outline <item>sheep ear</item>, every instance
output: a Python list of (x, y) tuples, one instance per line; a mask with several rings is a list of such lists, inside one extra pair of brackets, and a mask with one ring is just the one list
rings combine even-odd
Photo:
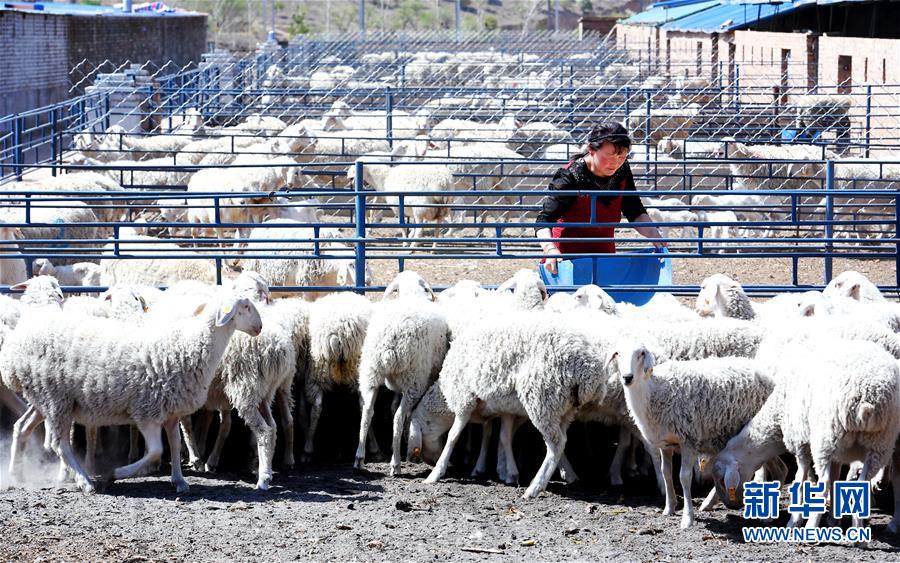
[(428, 293), (430, 296), (432, 302), (436, 301), (436, 297), (434, 292), (432, 288), (428, 282), (423, 280), (424, 288)]
[(860, 290), (861, 286), (858, 282), (852, 285), (848, 293), (849, 297), (855, 300), (860, 300)]
[(608, 354), (605, 362), (604, 365), (607, 368), (609, 368), (617, 358), (619, 353), (616, 349)]
[(655, 359), (653, 355), (650, 351), (645, 349), (644, 352), (644, 359), (643, 366), (648, 378), (652, 375), (653, 368), (655, 364)]
[(24, 281), (9, 287), (10, 291), (16, 291), (14, 292), (24, 291), (28, 288), (29, 281)]
[(382, 301), (386, 300), (393, 294), (398, 292), (398, 284), (396, 280), (394, 280), (387, 286), (383, 295)]
[(102, 294), (103, 301), (111, 301), (111, 293), (108, 291), (107, 291)]
[(542, 296), (542, 302), (546, 302), (549, 298), (549, 294), (547, 289), (545, 288), (547, 287), (542, 284), (539, 288)]
[(236, 302), (229, 302), (221, 304), (216, 314), (216, 326), (221, 327), (230, 322), (236, 313)]
[(514, 287), (515, 283), (515, 278), (511, 278), (499, 286), (497, 287), (496, 291), (499, 293), (506, 291), (508, 291)]
[(192, 316), (196, 317), (203, 313), (206, 307), (206, 303), (203, 303), (198, 306), (194, 311)]

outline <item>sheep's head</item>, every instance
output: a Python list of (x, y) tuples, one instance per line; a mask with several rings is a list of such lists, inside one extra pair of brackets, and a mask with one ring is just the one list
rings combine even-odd
[(137, 291), (130, 287), (126, 286), (116, 286), (109, 289), (100, 296), (104, 301), (109, 303), (110, 318), (122, 319), (123, 320), (135, 318), (147, 312), (149, 308), (144, 298)]
[(620, 345), (608, 355), (606, 362), (607, 366), (615, 366), (623, 385), (628, 388), (635, 383), (641, 384), (652, 375), (655, 359), (653, 355), (643, 344), (635, 343)]
[(426, 299), (431, 301), (435, 301), (435, 295), (431, 287), (420, 275), (413, 271), (407, 270), (399, 273), (390, 284), (386, 287), (382, 300), (386, 300), (395, 295), (400, 299)]
[(452, 424), (452, 417), (448, 419), (442, 416), (431, 418), (425, 416), (417, 409), (411, 417), (407, 453), (407, 460), (417, 462), (424, 462), (433, 466), (437, 461), (443, 449), (441, 441), (442, 435), (447, 432)]
[(20, 301), (24, 304), (37, 307), (49, 306), (61, 309), (64, 298), (62, 291), (58, 282), (55, 278), (48, 275), (40, 275), (10, 287), (11, 292), (24, 291)]
[(255, 303), (264, 303), (269, 304), (272, 300), (268, 282), (262, 275), (254, 271), (249, 270), (245, 270), (232, 282), (232, 292), (237, 295), (251, 299)]
[[(253, 337), (258, 336), (262, 330), (262, 320), (256, 307), (249, 298), (232, 295), (225, 298), (218, 303), (215, 313), (215, 326), (220, 327), (233, 323), (235, 330), (243, 332)], [(199, 315), (206, 306), (201, 306), (194, 314)]]
[(41, 275), (52, 276), (55, 270), (54, 266), (50, 260), (44, 258), (40, 258), (35, 260), (32, 264), (32, 275), (35, 276), (43, 276)]
[(509, 292), (513, 292), (516, 302), (518, 308), (525, 310), (542, 308), (549, 296), (545, 285), (535, 270), (525, 269), (521, 269), (511, 278), (496, 288), (498, 293)]
[(809, 291), (804, 293), (798, 303), (798, 308), (797, 312), (800, 317), (813, 317), (818, 313), (823, 301), (823, 295), (817, 291)]
[(823, 292), (823, 296), (827, 298), (835, 296), (845, 297), (859, 301), (864, 299), (863, 292), (865, 288), (867, 294), (878, 295), (879, 293), (876, 286), (864, 275), (856, 271), (851, 270), (843, 272), (831, 281), (826, 287)]
[(728, 311), (728, 302), (729, 294), (737, 290), (742, 291), (740, 284), (727, 276), (720, 274), (715, 274), (703, 280), (695, 305), (696, 312), (701, 316), (707, 317), (711, 316), (718, 317), (724, 317), (729, 316)]
[(611, 315), (616, 315), (616, 304), (612, 297), (601, 288), (591, 283), (580, 288), (574, 292), (573, 297), (577, 307), (598, 311)]
[(744, 469), (727, 446), (716, 458), (713, 467), (713, 480), (719, 497), (728, 508), (739, 509), (743, 508), (743, 484), (752, 479), (752, 470)]
[(446, 289), (439, 294), (438, 301), (443, 302), (447, 302), (453, 300), (473, 300), (483, 295), (485, 291), (479, 282), (471, 280), (460, 280), (452, 286)]

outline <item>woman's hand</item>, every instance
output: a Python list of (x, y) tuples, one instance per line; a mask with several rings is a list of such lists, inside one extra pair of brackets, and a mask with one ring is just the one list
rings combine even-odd
[(661, 233), (656, 227), (650, 226), (642, 226), (638, 224), (652, 222), (652, 220), (646, 213), (639, 216), (633, 221), (635, 230), (639, 232), (643, 236), (651, 240), (652, 243), (655, 248), (668, 248), (668, 242), (664, 240), (659, 240), (664, 238)]
[(560, 258), (551, 257), (554, 255), (559, 256), (561, 253), (556, 246), (551, 243), (545, 243), (542, 247), (543, 252), (547, 257), (544, 261), (544, 266), (547, 271), (552, 274), (557, 274), (557, 262), (562, 259)]

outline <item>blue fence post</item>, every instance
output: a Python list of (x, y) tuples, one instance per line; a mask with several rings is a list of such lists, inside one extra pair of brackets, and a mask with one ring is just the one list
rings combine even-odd
[(895, 196), (895, 240), (897, 240), (895, 247), (895, 283), (897, 287), (900, 287), (900, 200)]
[[(215, 223), (217, 226), (221, 225), (220, 198), (215, 196), (214, 201), (214, 215)], [(216, 272), (216, 285), (222, 286), (222, 266), (221, 257), (215, 258)]]
[[(651, 108), (652, 98), (648, 92), (646, 103), (646, 111), (645, 134), (645, 142), (647, 147), (650, 147), (651, 137)], [(645, 173), (649, 175), (650, 162), (649, 157), (649, 151), (647, 151), (645, 158)]]
[(355, 285), (357, 293), (364, 295), (365, 279), (365, 238), (366, 234), (365, 225), (365, 198), (363, 182), (363, 162), (358, 160), (355, 164), (355, 176), (354, 180), (355, 202), (356, 243), (355, 256)]
[(630, 87), (626, 86), (624, 89), (625, 101), (625, 118), (623, 122), (627, 123), (628, 119), (628, 115), (630, 114), (630, 104), (631, 92)]
[(826, 220), (824, 232), (825, 232), (826, 242), (825, 246), (826, 254), (824, 266), (824, 285), (826, 285), (832, 280), (832, 257), (833, 245), (831, 240), (833, 237), (833, 224), (832, 224), (834, 212), (833, 207), (833, 199), (831, 192), (834, 187), (834, 161), (826, 160), (825, 175), (826, 203)]
[(740, 65), (736, 63), (735, 65), (734, 84), (734, 105), (736, 111), (740, 111), (741, 102), (740, 99)]
[(51, 169), (51, 174), (54, 178), (57, 174), (57, 169), (56, 164), (58, 164), (57, 158), (57, 154), (60, 153), (58, 141), (58, 110), (54, 108), (51, 113), (51, 161), (54, 165)]
[(104, 121), (105, 125), (104, 127), (104, 131), (110, 127), (110, 94), (106, 93), (104, 97)]
[(389, 147), (393, 148), (392, 114), (393, 110), (393, 94), (389, 86), (388, 88), (387, 86), (385, 95), (386, 115), (386, 137)]
[(869, 159), (870, 151), (871, 120), (872, 104), (872, 86), (867, 84), (866, 91), (866, 105), (865, 128), (866, 140), (865, 157)]
[(21, 181), (22, 179), (24, 160), (24, 155), (22, 147), (24, 132), (24, 117), (17, 117), (14, 122), (14, 136), (13, 140), (14, 144), (13, 157), (14, 166), (17, 180)]

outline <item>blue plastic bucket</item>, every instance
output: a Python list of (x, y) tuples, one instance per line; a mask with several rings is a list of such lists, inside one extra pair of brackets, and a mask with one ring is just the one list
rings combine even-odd
[[(557, 274), (549, 274), (541, 264), (539, 268), (541, 278), (547, 286), (581, 286), (593, 283), (600, 286), (619, 285), (672, 285), (672, 260), (664, 255), (669, 253), (665, 248), (657, 249), (652, 247), (625, 253), (620, 253), (601, 258), (582, 258), (571, 260), (562, 260), (557, 263)], [(654, 291), (607, 291), (612, 298), (620, 302), (628, 302), (639, 306), (647, 303), (654, 295)]]

